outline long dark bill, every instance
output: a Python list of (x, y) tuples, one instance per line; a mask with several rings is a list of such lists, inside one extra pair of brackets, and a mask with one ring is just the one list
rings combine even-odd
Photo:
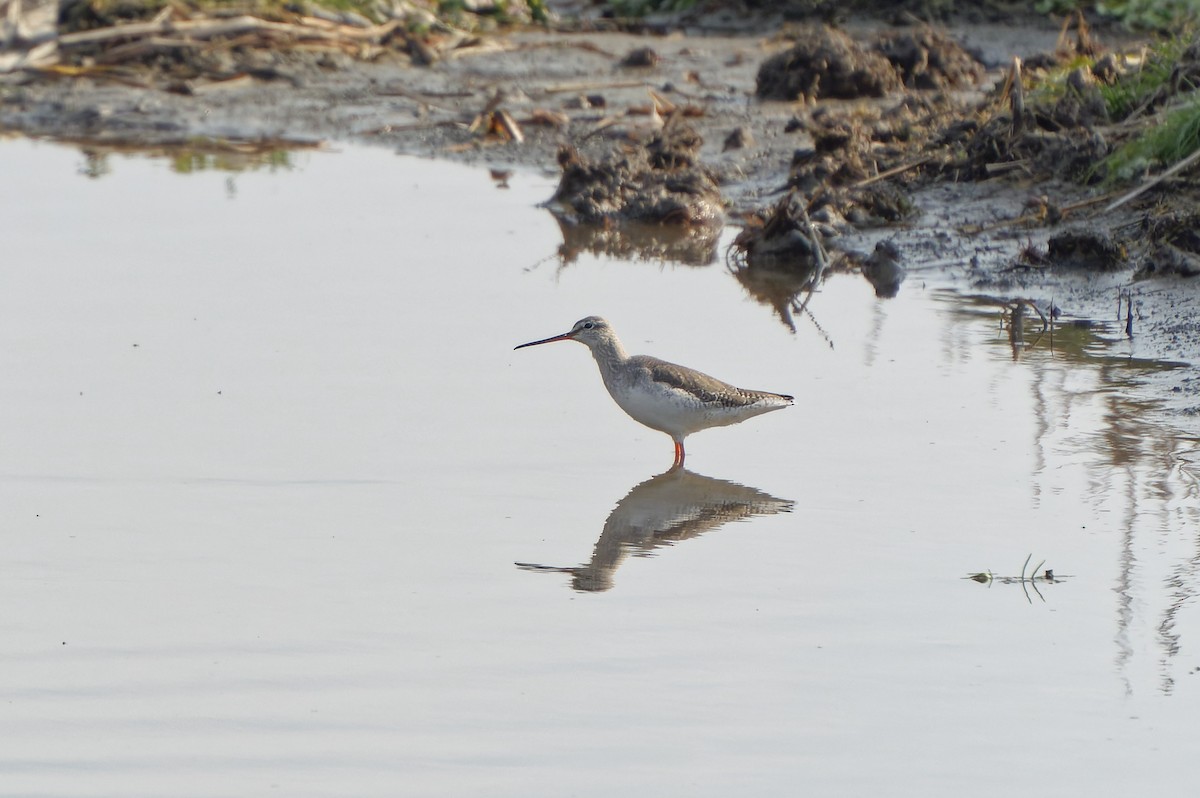
[(572, 333), (565, 333), (563, 334), (544, 339), (522, 344), (514, 347), (514, 351), (521, 348), (559, 341), (566, 340), (572, 340)]

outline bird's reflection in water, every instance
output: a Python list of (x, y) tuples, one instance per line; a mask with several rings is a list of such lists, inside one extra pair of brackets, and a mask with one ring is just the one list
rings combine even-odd
[(649, 556), (656, 547), (689, 539), (734, 521), (791, 511), (795, 502), (777, 498), (754, 488), (701, 475), (682, 468), (675, 468), (638, 484), (618, 503), (610, 514), (595, 545), (591, 561), (576, 567), (562, 567), (517, 562), (517, 566), (526, 570), (571, 574), (573, 589), (585, 592), (605, 591), (613, 587), (615, 572), (629, 554)]

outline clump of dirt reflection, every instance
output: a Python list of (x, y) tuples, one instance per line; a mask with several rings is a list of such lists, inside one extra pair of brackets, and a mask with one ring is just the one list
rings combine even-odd
[(564, 266), (575, 262), (582, 253), (632, 260), (647, 260), (677, 263), (690, 266), (703, 266), (713, 263), (717, 258), (721, 228), (715, 225), (693, 228), (647, 224), (632, 222), (621, 224), (582, 224), (569, 221), (560, 215), (554, 213), (562, 238), (557, 255), (559, 263)]
[(776, 268), (772, 266), (751, 266), (743, 259), (735, 256), (727, 259), (727, 267), (752, 299), (760, 303), (771, 307), (781, 322), (792, 332), (796, 331), (795, 315), (809, 313), (808, 304), (819, 283), (816, 267), (811, 267), (807, 270), (795, 268)]
[(844, 255), (829, 256), (824, 242), (835, 234), (829, 226), (814, 222), (793, 191), (779, 201), (769, 212), (761, 212), (748, 218), (746, 225), (730, 245), (726, 259), (727, 267), (752, 298), (771, 307), (784, 325), (792, 332), (796, 332), (795, 315), (807, 314), (819, 331), (824, 334), (808, 306), (816, 289), (831, 271), (847, 270), (852, 264)]

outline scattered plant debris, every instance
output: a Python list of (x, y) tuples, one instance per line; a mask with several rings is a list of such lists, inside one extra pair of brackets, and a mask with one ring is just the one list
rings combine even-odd
[(1071, 577), (1055, 574), (1052, 569), (1042, 569), (1046, 561), (1042, 561), (1030, 571), (1028, 566), (1032, 558), (1030, 553), (1024, 562), (1019, 576), (999, 576), (990, 571), (969, 574), (963, 578), (990, 586), (997, 583), (1007, 585), (1018, 584), (1022, 586), (1027, 601), (1032, 602), (1032, 598), (1029, 591), (1033, 591), (1042, 602), (1046, 601), (1039, 589), (1039, 585), (1060, 584)]

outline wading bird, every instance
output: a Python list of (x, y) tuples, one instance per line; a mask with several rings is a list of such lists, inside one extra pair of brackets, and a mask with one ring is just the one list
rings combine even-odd
[(712, 427), (735, 424), (755, 416), (792, 405), (793, 396), (738, 388), (701, 372), (645, 355), (629, 356), (607, 320), (597, 316), (590, 316), (577, 322), (568, 333), (519, 345), (516, 349), (559, 341), (573, 340), (588, 345), (597, 363), (605, 386), (616, 403), (633, 419), (672, 438), (675, 448), (674, 468), (682, 466), (685, 458), (684, 440), (689, 434)]

